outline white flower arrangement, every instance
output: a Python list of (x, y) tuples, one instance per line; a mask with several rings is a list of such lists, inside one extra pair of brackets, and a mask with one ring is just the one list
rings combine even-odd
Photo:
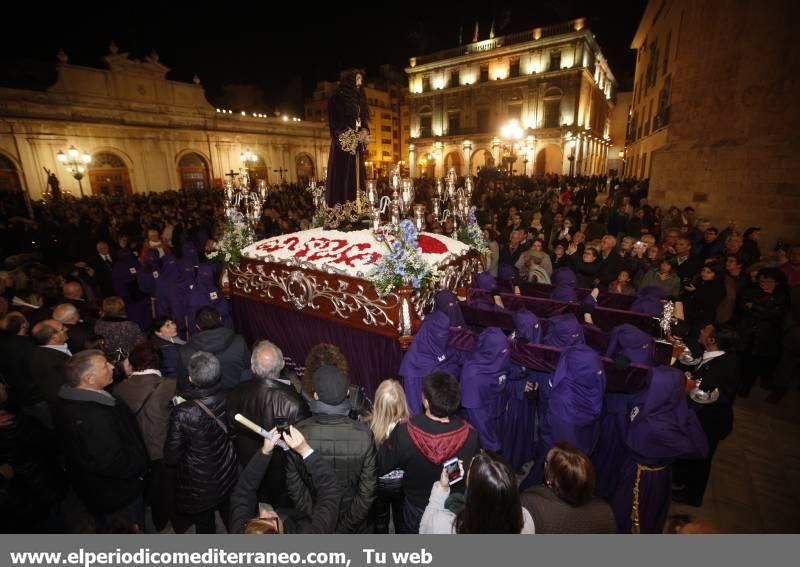
[(216, 250), (205, 255), (210, 259), (221, 257), (225, 265), (238, 264), (242, 256), (241, 252), (251, 241), (251, 233), (246, 223), (234, 217), (230, 217), (233, 219), (226, 222), (222, 238), (217, 243)]

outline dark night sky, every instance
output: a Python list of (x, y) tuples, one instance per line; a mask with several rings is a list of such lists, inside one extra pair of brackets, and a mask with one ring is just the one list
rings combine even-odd
[(25, 21), (28, 25), (5, 25), (0, 41), (0, 85), (43, 88), (56, 77), (51, 70), (59, 47), (63, 47), (73, 63), (99, 66), (111, 39), (138, 59), (157, 49), (161, 62), (172, 69), (170, 79), (189, 81), (195, 72), (200, 76), (210, 98), (220, 94), (223, 83), (250, 83), (264, 87), (270, 103), (289, 104), (301, 112), (302, 101), (288, 100), (286, 85), (291, 81), (307, 95), (318, 80), (336, 80), (339, 70), (348, 66), (366, 67), (369, 72), (382, 63), (392, 63), (403, 69), (409, 57), (458, 46), (460, 12), (464, 39), (470, 42), (477, 17), (480, 23), (480, 39), (486, 39), (494, 16), (497, 36), (585, 16), (623, 89), (631, 88), (635, 59), (629, 47), (647, 0), (630, 0), (610, 2), (567, 0), (535, 0), (522, 3), (484, 2), (471, 9), (466, 3), (444, 2), (363, 2), (364, 8), (350, 8), (362, 2), (337, 2), (314, 6), (307, 2), (282, 2), (280, 8), (268, 2), (266, 10), (259, 9), (255, 3), (235, 2), (224, 8), (212, 8), (197, 2), (188, 7), (165, 8), (166, 2), (151, 8), (139, 3), (123, 3), (118, 13), (109, 12), (109, 3), (99, 10), (91, 9), (92, 23), (83, 12), (63, 6), (45, 14), (25, 13), (23, 8), (15, 8), (7, 21)]

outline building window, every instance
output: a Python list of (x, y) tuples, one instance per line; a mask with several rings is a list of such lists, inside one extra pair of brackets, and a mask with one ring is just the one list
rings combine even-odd
[(456, 112), (448, 113), (448, 134), (451, 135), (460, 134), (460, 114)]
[(553, 71), (554, 70), (559, 70), (561, 65), (561, 55), (560, 51), (550, 51), (550, 63), (549, 70)]
[(459, 70), (452, 70), (450, 74), (450, 85), (451, 87), (455, 87), (459, 86), (460, 82), (460, 74)]
[(389, 120), (391, 117), (392, 116), (388, 113), (381, 113), (381, 118), (385, 120)]
[(429, 92), (431, 89), (430, 78), (431, 77), (427, 76), (422, 78), (422, 88), (423, 92)]
[(478, 133), (485, 133), (489, 132), (489, 109), (478, 109), (476, 119), (477, 117), (476, 124)]
[(397, 144), (393, 144), (393, 149), (395, 153), (399, 152), (399, 145)]
[(385, 145), (390, 145), (392, 140), (384, 138), (382, 140), (381, 138), (381, 143)]
[(420, 116), (420, 137), (430, 137), (432, 132), (432, 117), (429, 115)]
[(382, 125), (381, 127), (381, 131), (384, 132), (391, 132), (391, 126), (389, 125)]
[(671, 30), (667, 35), (666, 43), (663, 62), (663, 68), (662, 73), (664, 76), (667, 72), (671, 42)]
[(509, 77), (513, 78), (520, 76), (520, 63), (519, 59), (511, 60), (509, 71)]
[(556, 128), (560, 126), (560, 98), (555, 100), (546, 100), (544, 103), (544, 128)]
[(385, 157), (391, 157), (391, 152), (385, 150), (383, 151), (382, 152), (382, 156)]
[(488, 65), (483, 65), (480, 69), (480, 82), (488, 82), (489, 78), (489, 70)]

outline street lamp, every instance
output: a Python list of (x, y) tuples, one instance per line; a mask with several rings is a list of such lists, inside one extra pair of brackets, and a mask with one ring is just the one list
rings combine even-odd
[(91, 161), (91, 156), (85, 152), (81, 152), (72, 145), (68, 149), (66, 154), (62, 151), (58, 152), (57, 157), (58, 161), (65, 165), (67, 169), (78, 182), (81, 196), (83, 199), (84, 195), (81, 181), (88, 170), (88, 165)]
[(513, 173), (512, 169), (513, 164), (516, 160), (516, 156), (515, 151), (518, 141), (523, 138), (524, 132), (520, 125), (518, 120), (512, 119), (507, 122), (501, 129), (501, 135), (504, 140), (509, 140), (511, 148), (508, 170), (509, 174)]

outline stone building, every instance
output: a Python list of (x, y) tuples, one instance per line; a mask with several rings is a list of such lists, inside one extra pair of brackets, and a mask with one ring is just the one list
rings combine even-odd
[(594, 37), (582, 18), (562, 24), (476, 42), (448, 50), (412, 58), (406, 71), (409, 76), (409, 101), (412, 143), (408, 159), (413, 175), (441, 176), (452, 167), (461, 174), (475, 174), (480, 167), (492, 165), (521, 174), (568, 173), (588, 175), (606, 173), (610, 135), (610, 115), (615, 103), (616, 80)]
[(113, 47), (105, 61), (107, 68), (102, 69), (71, 65), (63, 53), (57, 66), (58, 80), (44, 91), (0, 88), (0, 190), (25, 190), (32, 200), (40, 198), (47, 188), (47, 169), (58, 177), (62, 190), (79, 195), (79, 183), (58, 160), (59, 152), (67, 152), (71, 146), (92, 156), (86, 174), (80, 183), (85, 194), (158, 191), (191, 187), (204, 189), (221, 186), (226, 175), (242, 167), (241, 154), (249, 149), (255, 158), (249, 165), (252, 175), (271, 184), (281, 180), (294, 181), (325, 177), (329, 136), (321, 125), (281, 116), (277, 117), (242, 109), (216, 108), (209, 104), (198, 78), (191, 84), (167, 80), (168, 70), (154, 55), (138, 62)]
[(695, 2), (687, 0), (650, 0), (631, 46), (637, 50), (637, 64), (626, 171), (629, 175), (650, 178), (650, 200), (660, 205), (693, 205), (700, 216), (708, 216), (721, 230), (731, 218), (737, 220), (742, 231), (749, 226), (760, 226), (769, 246), (778, 238), (800, 241), (800, 160), (796, 155), (800, 134), (800, 112), (796, 100), (800, 87), (800, 49), (796, 48), (795, 25), (800, 14), (800, 5), (790, 0), (766, 0), (755, 4), (744, 0)]

